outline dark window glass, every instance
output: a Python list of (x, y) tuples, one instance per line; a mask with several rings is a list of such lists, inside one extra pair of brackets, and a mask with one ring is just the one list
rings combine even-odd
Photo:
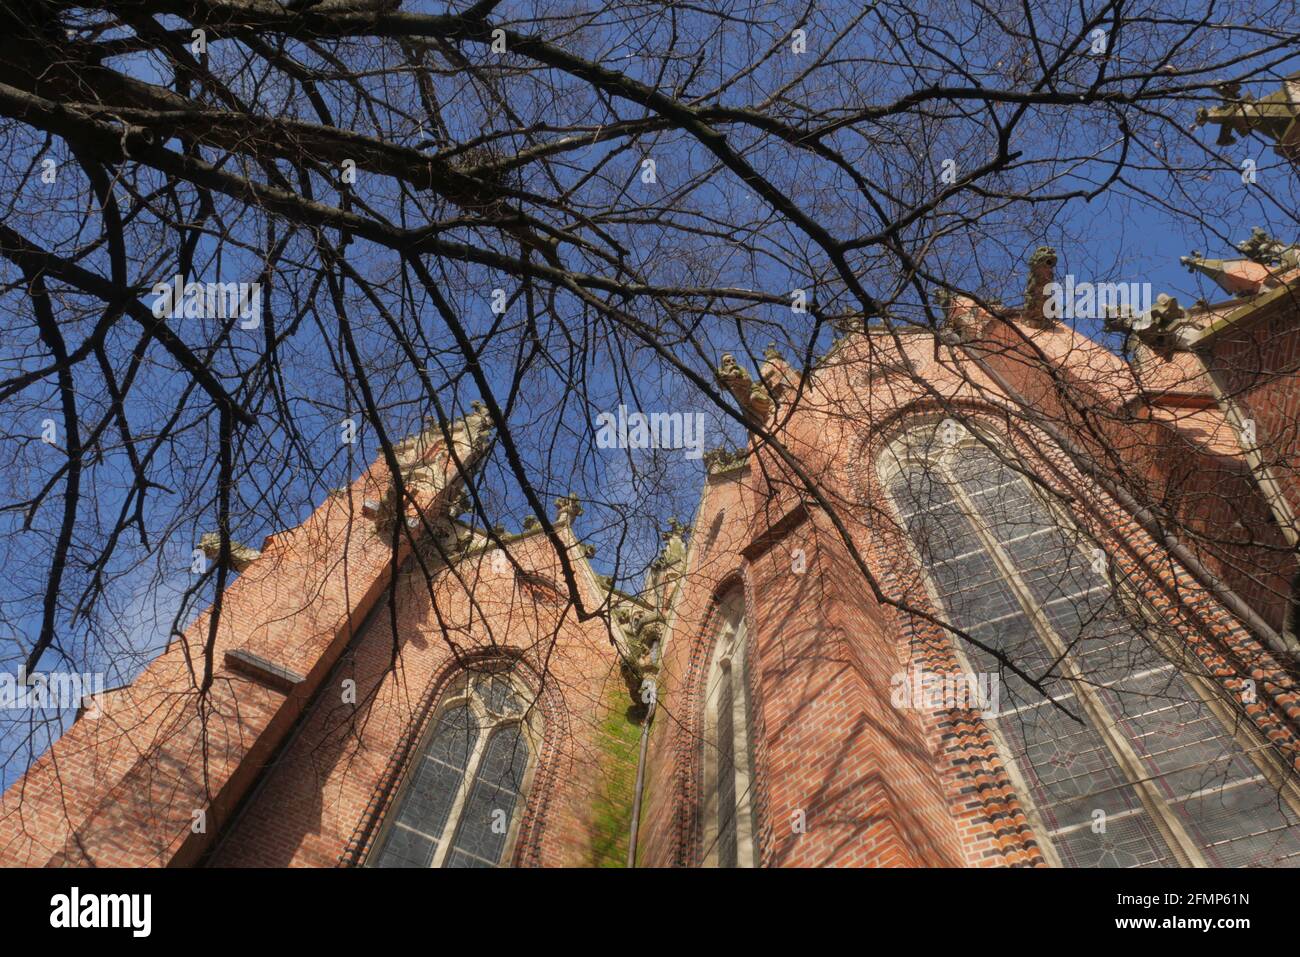
[(737, 863), (737, 805), (735, 753), (734, 700), (732, 682), (732, 669), (724, 666), (721, 671), (717, 710), (718, 762), (718, 845), (719, 867), (735, 867)]
[[(1149, 635), (1149, 625), (1122, 604), (1120, 591), (1093, 567), (1093, 545), (1047, 507), (1020, 476), (984, 448), (963, 449), (951, 471), (938, 467), (905, 469), (891, 485), (902, 518), (951, 622), (1040, 681), (1085, 724), (1073, 722), (985, 651), (963, 646), (973, 668), (999, 673), (1002, 696), (994, 723), (1027, 785), (1029, 797), (1063, 863), (1075, 866), (1167, 866), (1178, 861), (1140, 796), (1163, 808), (1210, 865), (1300, 865), (1300, 819), (1180, 670), (1191, 661), (1171, 662), (1168, 650)], [(1098, 727), (1096, 713), (1128, 745), (1141, 773), (1131, 770)], [(983, 528), (1019, 581), (1012, 585), (976, 530)], [(1062, 655), (1075, 664), (1086, 682), (1065, 682)], [(1049, 644), (1029, 619), (1040, 612), (1056, 641)], [(1104, 831), (1096, 828), (1097, 812), (1104, 812)]]
[(403, 795), (396, 819), (376, 860), (377, 865), (383, 867), (428, 867), (431, 862), (451, 811), (479, 733), (468, 706), (460, 705), (443, 713)]
[(529, 760), (528, 746), (518, 725), (507, 725), (496, 730), (489, 740), (460, 819), (457, 833), (447, 867), (494, 867), (499, 864), (522, 787)]

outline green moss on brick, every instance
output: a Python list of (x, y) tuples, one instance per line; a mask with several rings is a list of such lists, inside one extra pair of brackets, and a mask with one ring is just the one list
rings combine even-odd
[(628, 701), (621, 682), (617, 682), (607, 704), (606, 715), (600, 731), (601, 763), (601, 789), (595, 800), (592, 817), (592, 867), (622, 867), (626, 864), (641, 727), (627, 718)]

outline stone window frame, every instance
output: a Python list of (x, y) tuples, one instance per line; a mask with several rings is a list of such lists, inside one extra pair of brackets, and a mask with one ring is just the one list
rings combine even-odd
[[(510, 726), (519, 725), (528, 752), (527, 765), (499, 859), (494, 866), (508, 866), (514, 857), (534, 779), (541, 761), (543, 738), (543, 720), (532, 690), (511, 672), (491, 669), (464, 668), (454, 675), (441, 695), (439, 703), (426, 728), (388, 808), (367, 857), (365, 866), (376, 867), (379, 854), (386, 845), (391, 831), (398, 826), (399, 811), (424, 756), (445, 715), (456, 708), (468, 706), (479, 731), (457, 786), (456, 794), (441, 832), (436, 838), (438, 844), (427, 868), (442, 868), (455, 845), (465, 809), (488, 746), (497, 733)], [(484, 702), (479, 686), (494, 679), (507, 681), (524, 705), (520, 715), (500, 715), (492, 713)]]
[(710, 623), (712, 642), (709, 663), (701, 689), (702, 702), (701, 743), (702, 775), (701, 792), (702, 856), (701, 867), (719, 867), (720, 826), (719, 821), (719, 764), (715, 742), (719, 715), (718, 706), (722, 679), (729, 680), (732, 692), (732, 750), (735, 767), (735, 793), (738, 798), (735, 809), (737, 868), (751, 868), (759, 866), (759, 842), (755, 827), (756, 777), (753, 765), (754, 748), (750, 736), (750, 692), (746, 678), (749, 655), (749, 631), (744, 588), (737, 582), (724, 591), (714, 602)]
[[(877, 481), (896, 518), (902, 512), (889, 487), (898, 474), (913, 464), (938, 469), (981, 544), (1046, 647), (1061, 654), (1065, 648), (1015, 566), (960, 482), (954, 481), (950, 463), (968, 448), (992, 448), (1000, 455), (1018, 462), (1022, 457), (992, 433), (940, 414), (913, 417), (878, 453), (875, 464)], [(1072, 683), (1074, 695), (1131, 785), (1180, 866), (1208, 867), (1201, 848), (1184, 828), (1171, 808), (1154, 790), (1159, 776), (1151, 776), (1087, 681)], [(1300, 814), (1300, 785), (1285, 769), (1266, 737), (1253, 724), (1234, 714), (1221, 699), (1223, 690), (1196, 673), (1181, 674), (1230, 737), (1240, 745), (1243, 756), (1254, 763), (1296, 814)], [(1016, 759), (996, 722), (984, 722), (998, 749), (999, 759), (1008, 774), (1050, 866), (1063, 866)], [(933, 608), (941, 612), (946, 607), (910, 535), (903, 531), (901, 536)], [(1089, 534), (1062, 503), (1049, 499), (1022, 475), (1018, 477), (1065, 529)], [(1150, 623), (1159, 623), (1153, 609), (1124, 583), (1113, 585)], [(975, 670), (959, 640), (949, 643), (961, 667), (969, 673)], [(937, 441), (934, 433), (949, 420), (955, 425), (956, 437), (950, 444)], [(1072, 658), (1066, 654), (1064, 674), (1078, 675)], [(1206, 793), (1223, 788), (1206, 788)]]

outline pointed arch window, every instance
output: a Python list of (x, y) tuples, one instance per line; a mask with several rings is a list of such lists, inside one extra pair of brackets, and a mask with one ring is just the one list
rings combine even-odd
[(705, 688), (703, 759), (704, 798), (702, 805), (705, 867), (757, 867), (757, 834), (753, 788), (753, 765), (748, 687), (749, 661), (743, 590), (735, 588), (719, 603), (713, 652)]
[(962, 641), (956, 643), (970, 670), (997, 675), (1001, 695), (989, 723), (1050, 862), (1068, 866), (1300, 866), (1300, 798), (1263, 741), (1238, 719), (1181, 639), (1126, 582), (1112, 582), (1105, 554), (1081, 534), (1068, 515), (985, 443), (952, 420), (913, 431), (885, 452), (879, 469), (937, 605), (947, 620), (1039, 681), (1055, 700), (1083, 720), (1078, 724), (999, 662), (994, 654)]
[(537, 709), (527, 707), (530, 697), (525, 688), (504, 674), (463, 673), (451, 686), (395, 802), (369, 863), (381, 867), (498, 867), (509, 860), (540, 737)]

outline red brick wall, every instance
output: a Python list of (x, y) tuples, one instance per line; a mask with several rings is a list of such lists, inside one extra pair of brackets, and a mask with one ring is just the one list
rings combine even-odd
[[(1253, 679), (1261, 697), (1245, 713), (1300, 766), (1296, 683), (1143, 530), (1041, 433), (998, 406), (998, 390), (962, 355), (915, 336), (904, 344), (924, 379), (920, 384), (880, 363), (879, 342), (856, 336), (828, 358), (780, 433), (796, 462), (764, 449), (746, 467), (708, 479), (690, 539), (687, 574), (677, 591), (663, 596), (668, 620), (640, 822), (640, 864), (689, 867), (701, 860), (701, 689), (712, 654), (716, 600), (728, 587), (743, 586), (748, 617), (759, 850), (765, 866), (1042, 865), (1039, 847), (986, 727), (974, 711), (920, 713), (892, 707), (889, 679), (911, 664), (935, 673), (959, 669), (948, 633), (894, 603), (933, 613), (874, 474), (876, 455), (890, 438), (918, 417), (973, 416), (1011, 445), (1040, 479), (1073, 499), (1076, 520), (1100, 539), (1231, 693)], [(442, 690), (459, 666), (486, 657), (514, 659), (535, 690), (546, 730), (513, 855), (515, 864), (546, 866), (594, 863), (597, 808), (617, 772), (603, 725), (624, 684), (603, 618), (580, 622), (568, 604), (546, 602), (483, 552), (428, 581), (409, 561), (390, 592), (388, 543), (341, 497), (329, 499), (303, 526), (274, 537), (261, 558), (227, 590), (215, 647), (219, 671), (200, 712), (184, 654), (197, 655), (207, 637), (205, 616), (131, 686), (110, 695), (103, 718), (78, 722), (0, 801), (0, 864), (162, 864), (336, 866), (363, 863)], [(1030, 401), (1097, 456), (1115, 455), (1115, 473), (1133, 490), (1217, 533), (1236, 522), (1264, 536), (1263, 507), (1235, 455), (1152, 406), (1152, 420), (1135, 419), (1132, 396), (1112, 387), (1119, 359), (1061, 329), (1038, 333), (1030, 346), (997, 324), (985, 331), (984, 353)], [(1281, 357), (1243, 393), (1266, 436), (1287, 436), (1296, 419)], [(1264, 609), (1277, 586), (1257, 551), (1203, 545), (1207, 559), (1245, 590)], [(288, 694), (223, 666), (226, 651), (248, 649), (305, 678)], [(542, 534), (512, 538), (509, 552), (528, 573), (562, 582), (556, 555)], [(375, 497), (386, 481), (380, 468), (353, 483), (352, 502)], [(602, 597), (585, 559), (575, 563), (589, 606)], [(207, 835), (191, 834), (191, 812), (202, 807), (210, 815)], [(342, 682), (356, 680), (358, 706), (343, 703)], [(805, 817), (803, 834), (790, 825), (796, 810)]]
[[(407, 564), (397, 594), (398, 667), (391, 668), (394, 646), (389, 607), (378, 608), (313, 703), (292, 740), (270, 768), (211, 858), (217, 866), (331, 866), (363, 862), (392, 799), (448, 680), (469, 662), (517, 659), (520, 677), (534, 690), (543, 718), (543, 747), (526, 800), (513, 863), (532, 866), (584, 865), (592, 863), (590, 813), (606, 770), (600, 728), (614, 687), (623, 688), (606, 627), (598, 619), (579, 624), (571, 607), (538, 603), (519, 583), (514, 567), (495, 570), (489, 551), (458, 564), (455, 577), (441, 574), (431, 594), (422, 571)], [(509, 542), (509, 553), (523, 568), (552, 580), (563, 595), (562, 577), (551, 544), (540, 532)], [(355, 680), (358, 706), (342, 704), (342, 681)], [(595, 590), (588, 588), (587, 600), (596, 603)]]
[[(890, 701), (890, 677), (899, 670), (894, 622), (869, 592), (844, 543), (820, 510), (812, 510), (804, 520), (750, 559), (749, 572), (754, 596), (752, 645), (759, 673), (760, 698), (766, 731), (760, 767), (766, 778), (770, 841), (763, 849), (763, 863), (773, 866), (948, 866), (961, 864), (957, 832), (948, 813), (940, 777), (916, 713), (894, 708)], [(792, 572), (792, 552), (803, 550), (808, 568), (802, 575)], [(807, 830), (798, 834), (790, 824), (795, 811), (803, 811)]]
[[(465, 658), (489, 646), (496, 655), (518, 655), (531, 670), (547, 717), (544, 754), (527, 803), (516, 858), (522, 863), (583, 863), (589, 850), (591, 798), (608, 770), (600, 727), (620, 678), (606, 627), (598, 617), (580, 624), (567, 604), (546, 605), (516, 586), (513, 567), (498, 575), (482, 556), (440, 576), (432, 595), (418, 569), (402, 576), (397, 591), (400, 652), (394, 669), (388, 619), (377, 614), (363, 636), (355, 634), (369, 610), (386, 596), (393, 565), (391, 538), (360, 512), (362, 502), (379, 499), (388, 485), (386, 469), (377, 465), (353, 484), (348, 494), (329, 497), (303, 525), (270, 538), (261, 557), (226, 590), (213, 649), (214, 679), (206, 694), (199, 696), (209, 618), (205, 613), (130, 685), (106, 697), (101, 718), (77, 721), (0, 799), (0, 863), (11, 866), (53, 863), (134, 866), (200, 863), (219, 837), (218, 863), (327, 865), (358, 858), (366, 848), (350, 844), (380, 810), (374, 799), (403, 769), (387, 766), (396, 744), (414, 735), (430, 690), (447, 675), (453, 651)], [(248, 651), (302, 679), (290, 689), (271, 687), (229, 667), (227, 652)], [(523, 568), (561, 581), (550, 543), (535, 533), (510, 545)], [(589, 608), (599, 603), (590, 567), (572, 548)], [(355, 676), (361, 708), (342, 708), (339, 682)], [(421, 492), (421, 507), (432, 515), (445, 505)], [(205, 815), (202, 831), (193, 829), (195, 811)]]
[(1273, 307), (1262, 308), (1256, 316), (1237, 322), (1211, 339), (1204, 352), (1216, 379), (1227, 396), (1241, 405), (1243, 416), (1255, 419), (1257, 439), (1265, 464), (1271, 468), (1282, 485), (1294, 513), (1300, 515), (1300, 364), (1300, 314), (1294, 299), (1281, 299)]
[[(920, 336), (907, 347), (926, 384), (891, 374), (876, 345), (847, 342), (815, 379), (780, 435), (845, 527), (834, 529), (827, 511), (810, 502), (799, 475), (773, 452), (754, 457), (752, 469), (729, 482), (711, 480), (696, 518), (691, 567), (668, 642), (659, 700), (672, 719), (657, 718), (652, 742), (641, 860), (646, 865), (691, 865), (699, 862), (700, 685), (712, 651), (709, 611), (720, 584), (733, 574), (745, 580), (755, 687), (750, 691), (763, 727), (755, 757), (764, 865), (889, 864), (1043, 865), (1042, 853), (988, 730), (976, 711), (910, 714), (889, 705), (889, 676), (910, 664), (934, 673), (960, 670), (948, 633), (921, 617), (890, 608), (890, 598), (934, 614), (876, 481), (873, 462), (884, 441), (918, 417), (972, 416), (1013, 446), (1041, 480), (1075, 501), (1076, 520), (1110, 547), (1124, 573), (1146, 584), (1147, 597), (1237, 698), (1246, 677), (1259, 683), (1260, 701), (1243, 711), (1286, 752), (1295, 755), (1296, 705), (1294, 682), (1268, 654), (1046, 437), (995, 406), (999, 390), (959, 353), (934, 356), (933, 340)], [(1115, 473), (1141, 499), (1161, 505), (1214, 540), (1238, 522), (1275, 548), (1262, 499), (1239, 458), (1178, 421), (1144, 421), (1115, 387), (1123, 362), (1065, 329), (1048, 331), (1047, 349), (1027, 349), (1019, 337), (994, 329), (994, 361), (1013, 386), (1089, 451), (1116, 456)], [(1194, 542), (1216, 569), (1276, 618), (1278, 577), (1275, 549)], [(841, 531), (854, 543), (885, 601), (877, 600), (843, 542)], [(792, 833), (789, 814), (799, 808), (809, 817), (807, 834)], [(790, 561), (795, 548), (803, 549), (809, 570), (793, 575)]]
[[(989, 323), (977, 347), (1029, 402), (1098, 462), (1140, 502), (1168, 520), (1195, 555), (1277, 629), (1282, 623), (1296, 564), (1224, 416), (1215, 408), (1208, 382), (1180, 367), (1158, 385), (1177, 392), (1146, 391), (1142, 373), (1124, 366), (1117, 357), (1069, 330), (1039, 334), (1027, 342), (1010, 322)], [(1067, 346), (1043, 341), (1069, 338)]]
[[(747, 468), (707, 480), (689, 544), (687, 581), (672, 607), (658, 675), (658, 706), (647, 758), (644, 804), (641, 812), (638, 862), (642, 866), (688, 866), (698, 863), (702, 824), (697, 815), (701, 774), (699, 721), (703, 711), (700, 687), (712, 654), (715, 598), (733, 584), (743, 582), (741, 550), (746, 543), (752, 507), (745, 489), (751, 482)], [(759, 790), (760, 822), (766, 820)]]
[[(296, 668), (307, 654), (323, 659), (329, 646), (347, 637), (353, 620), (363, 614), (389, 564), (389, 549), (364, 518), (354, 525), (348, 495), (324, 502), (303, 525), (269, 539), (262, 557), (226, 589), (219, 626), (212, 645), (214, 680), (205, 696), (199, 696), (211, 611), (203, 614), (130, 685), (106, 696), (102, 717), (78, 720), (0, 799), (0, 863), (32, 865), (54, 860), (101, 865), (154, 865), (172, 862), (185, 846), (191, 863), (221, 826), (237, 794), (252, 783), (257, 760), (265, 759), (268, 743), (286, 730), (302, 704), (301, 691), (289, 696), (224, 667), (226, 652), (244, 648)], [(383, 469), (373, 469), (352, 484), (350, 498), (357, 508), (383, 484)], [(196, 810), (206, 815), (206, 831), (197, 835), (192, 827)]]

